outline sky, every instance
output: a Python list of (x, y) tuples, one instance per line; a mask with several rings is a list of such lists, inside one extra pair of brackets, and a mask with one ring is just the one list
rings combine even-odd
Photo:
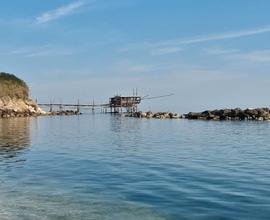
[(211, 109), (242, 107), (240, 108), (270, 107), (270, 0), (228, 0), (224, 1), (208, 0), (201, 1), (195, 0), (61, 0), (0, 0), (0, 71), (12, 73), (25, 80), (31, 88), (31, 96), (41, 102), (75, 102), (79, 98), (81, 103), (91, 103), (93, 99), (98, 103), (108, 102), (109, 97), (116, 95), (132, 95), (133, 88), (138, 88), (139, 95), (157, 96), (172, 93), (171, 97), (143, 101), (141, 109), (156, 111), (177, 111), (181, 113)]

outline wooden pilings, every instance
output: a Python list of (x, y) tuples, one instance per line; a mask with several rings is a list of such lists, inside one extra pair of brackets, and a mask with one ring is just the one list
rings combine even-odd
[[(140, 103), (142, 99), (138, 96), (113, 96), (115, 97), (110, 98), (109, 103), (100, 104), (96, 104), (96, 103), (93, 99), (92, 104), (80, 104), (80, 100), (78, 99), (76, 104), (63, 104), (62, 100), (61, 99), (59, 103), (54, 103), (51, 99), (49, 104), (44, 103), (42, 104), (39, 103), (40, 106), (44, 106), (48, 108), (51, 113), (55, 110), (52, 108), (57, 108), (57, 111), (59, 108), (59, 112), (63, 111), (66, 107), (68, 109), (70, 108), (74, 110), (78, 113), (80, 113), (82, 109), (84, 109), (92, 112), (93, 113), (100, 110), (100, 113), (117, 113), (121, 114), (125, 112), (131, 113), (137, 111), (137, 107)], [(137, 94), (137, 89), (133, 91), (135, 95)]]

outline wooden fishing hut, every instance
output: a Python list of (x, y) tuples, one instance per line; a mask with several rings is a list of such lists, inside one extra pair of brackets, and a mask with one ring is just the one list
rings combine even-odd
[(109, 101), (109, 105), (111, 113), (121, 113), (124, 111), (129, 113), (133, 112), (137, 112), (138, 108), (138, 106), (141, 102), (142, 98), (139, 96), (117, 96), (119, 95), (112, 97)]

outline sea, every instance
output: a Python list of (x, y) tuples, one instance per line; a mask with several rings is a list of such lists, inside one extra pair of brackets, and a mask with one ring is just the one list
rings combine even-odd
[(251, 220), (270, 219), (270, 122), (203, 121), (179, 119), (175, 120), (167, 119), (162, 120), (130, 118), (118, 115), (96, 113), (77, 116), (53, 116), (26, 118), (0, 119), (0, 220), (128, 220)]

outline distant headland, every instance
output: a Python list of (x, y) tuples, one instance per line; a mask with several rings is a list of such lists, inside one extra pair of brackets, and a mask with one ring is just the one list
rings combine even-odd
[(34, 101), (30, 99), (29, 94), (29, 88), (25, 82), (12, 74), (1, 72), (0, 75), (0, 117), (6, 118), (9, 117), (19, 117), (36, 116), (46, 114)]

